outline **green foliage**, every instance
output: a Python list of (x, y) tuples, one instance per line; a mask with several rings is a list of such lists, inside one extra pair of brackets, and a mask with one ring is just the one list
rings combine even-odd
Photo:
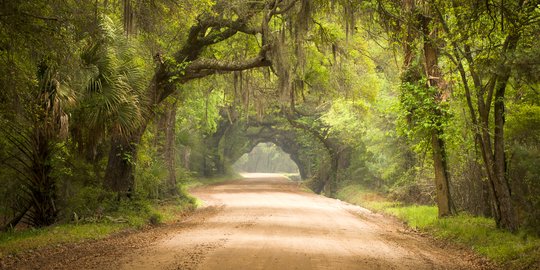
[(140, 154), (139, 154), (136, 172), (136, 193), (143, 198), (147, 198), (156, 199), (161, 197), (161, 193), (166, 189), (164, 181), (167, 177), (167, 171), (162, 162), (159, 161), (157, 155), (145, 155), (142, 150)]
[(82, 187), (66, 199), (65, 207), (62, 211), (67, 215), (66, 219), (77, 222), (82, 221), (87, 221), (89, 222), (96, 221), (102, 218), (105, 213), (111, 210), (116, 202), (115, 196), (112, 192), (108, 192), (99, 187), (91, 186)]
[(162, 198), (167, 189), (165, 181), (166, 181), (168, 174), (167, 170), (162, 159), (161, 153), (157, 152), (155, 133), (147, 132), (143, 138), (140, 145), (139, 144), (140, 149), (137, 154), (136, 161), (137, 159), (137, 165), (135, 175), (135, 193), (137, 197), (145, 199), (157, 199)]
[(524, 221), (525, 228), (540, 236), (540, 195), (540, 182), (537, 180), (540, 179), (540, 147), (540, 106), (525, 104), (515, 104), (509, 108), (508, 123), (506, 127), (509, 142), (508, 147), (509, 162), (508, 169), (513, 189), (518, 191), (517, 201), (520, 209), (519, 213)]
[(169, 82), (172, 83), (178, 81), (178, 79), (186, 73), (186, 68), (192, 63), (188, 61), (186, 61), (178, 63), (174, 58), (170, 57), (166, 57), (164, 61), (165, 61), (166, 66), (170, 69), (167, 71), (174, 74), (178, 74), (179, 75), (174, 75), (169, 78)]
[(160, 215), (154, 207), (149, 201), (142, 199), (128, 200), (122, 199), (114, 205), (111, 209), (110, 215), (106, 219), (113, 222), (122, 223), (126, 223), (133, 227), (137, 228), (141, 228), (147, 224), (153, 221), (158, 221), (161, 219)]
[[(220, 109), (223, 105), (223, 92), (224, 82), (220, 79), (216, 78), (205, 81), (198, 81), (182, 86), (185, 89), (189, 89), (189, 91), (183, 91), (183, 104), (179, 109), (178, 125), (181, 130), (186, 130), (190, 129), (203, 134), (210, 134), (216, 131), (218, 122), (221, 118), (220, 113)], [(189, 144), (188, 139), (190, 138), (186, 138), (184, 144)]]
[(475, 217), (463, 214), (452, 218), (444, 219), (435, 222), (431, 225), (431, 229), (437, 237), (454, 240), (471, 246), (476, 251), (500, 263), (507, 263), (519, 265), (531, 260), (538, 260), (537, 252), (540, 247), (540, 239), (528, 235), (522, 232), (517, 234), (513, 234), (497, 229), (494, 220), (481, 217)]
[(431, 139), (431, 134), (433, 130), (445, 130), (450, 123), (449, 121), (451, 116), (448, 108), (448, 104), (444, 102), (440, 102), (436, 100), (439, 90), (432, 87), (426, 87), (426, 81), (421, 81), (417, 83), (404, 82), (401, 87), (401, 94), (400, 98), (401, 110), (399, 131), (416, 144), (417, 151), (421, 152), (421, 150), (427, 148)]
[(397, 217), (405, 221), (407, 225), (415, 229), (425, 229), (437, 222), (437, 218), (438, 212), (436, 207), (432, 206), (420, 206), (416, 205), (406, 206), (401, 206), (399, 205), (395, 207), (391, 207), (384, 209), (384, 212), (388, 213)]
[(144, 57), (140, 44), (134, 40), (129, 40), (115, 21), (107, 16), (100, 17), (99, 30), (96, 37), (88, 39), (81, 55), (85, 68), (88, 72), (86, 85), (76, 115), (80, 129), (87, 130), (87, 136), (101, 138), (107, 133), (127, 135), (141, 126), (143, 121), (144, 107), (143, 93), (149, 85), (151, 70), (149, 65), (150, 60)]
[(529, 145), (532, 146), (540, 142), (540, 105), (519, 104), (515, 104), (508, 109), (509, 111), (507, 119), (508, 124), (506, 126), (508, 138), (515, 144)]
[(347, 202), (365, 207), (374, 211), (380, 212), (384, 209), (398, 205), (399, 203), (386, 200), (383, 196), (366, 188), (359, 184), (352, 184), (348, 185), (345, 185), (338, 190), (337, 197), (339, 199)]
[(342, 99), (337, 99), (332, 102), (331, 108), (322, 116), (322, 121), (331, 128), (328, 132), (329, 136), (336, 136), (342, 138), (342, 142), (355, 148), (361, 141), (357, 139), (363, 137), (365, 132), (365, 128), (362, 115), (367, 113), (365, 108), (362, 108), (356, 104), (354, 102)]
[(515, 190), (519, 191), (517, 198), (519, 203), (518, 204), (521, 208), (519, 212), (523, 218), (525, 227), (540, 236), (540, 196), (538, 196), (540, 189), (540, 184), (538, 180), (540, 177), (540, 169), (538, 165), (540, 162), (540, 149), (537, 145), (532, 147), (517, 144), (511, 147), (511, 156), (509, 160), (510, 165), (509, 172), (510, 177)]

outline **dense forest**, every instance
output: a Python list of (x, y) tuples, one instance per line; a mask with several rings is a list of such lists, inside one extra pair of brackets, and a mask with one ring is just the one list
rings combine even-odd
[(499, 228), (513, 232), (524, 230), (532, 234), (540, 233), (540, 47), (540, 6), (537, 1), (523, 0), (448, 1), (432, 0), (259, 0), (253, 1), (231, 0), (104, 0), (86, 1), (64, 0), (1, 0), (0, 7), (0, 226), (5, 231), (23, 223), (36, 228), (95, 216), (116, 210), (119, 206), (166, 199), (191, 200), (184, 187), (191, 178), (230, 175), (234, 163), (261, 143), (272, 143), (287, 153), (297, 166), (306, 187), (332, 198), (340, 188), (355, 183), (408, 204), (436, 204), (440, 218), (461, 213), (492, 218)]

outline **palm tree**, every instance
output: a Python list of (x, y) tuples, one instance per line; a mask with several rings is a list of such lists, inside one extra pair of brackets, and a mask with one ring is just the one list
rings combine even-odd
[[(122, 141), (130, 136), (144, 124), (143, 117), (145, 110), (144, 92), (150, 79), (147, 75), (153, 73), (143, 64), (151, 62), (141, 58), (141, 54), (136, 41), (126, 38), (121, 27), (118, 27), (108, 16), (101, 16), (97, 36), (90, 40), (82, 54), (82, 58), (87, 72), (87, 81), (78, 110), (74, 113), (76, 122), (72, 130), (75, 141), (79, 144), (79, 148), (87, 152), (90, 160), (96, 161), (96, 146), (108, 137), (117, 138)], [(135, 164), (135, 156), (122, 156), (120, 162)], [(114, 188), (110, 186), (110, 182), (106, 180), (104, 185), (108, 188)]]
[(56, 204), (57, 195), (55, 179), (52, 175), (52, 160), (61, 140), (68, 136), (68, 115), (65, 108), (73, 104), (75, 100), (73, 93), (67, 85), (61, 82), (59, 74), (44, 61), (38, 66), (37, 77), (37, 84), (26, 94), (20, 94), (25, 102), (24, 113), (17, 116), (17, 121), (3, 122), (3, 133), (14, 149), (11, 154), (11, 160), (7, 164), (18, 173), (18, 178), (21, 193), (16, 204), (18, 212), (11, 221), (6, 224), (3, 229), (14, 226), (24, 218), (26, 223), (38, 227), (47, 226), (54, 223), (58, 215), (58, 210)]

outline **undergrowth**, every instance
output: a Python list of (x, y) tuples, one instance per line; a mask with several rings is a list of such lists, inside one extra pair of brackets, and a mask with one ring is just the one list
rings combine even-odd
[(62, 224), (44, 228), (36, 229), (30, 229), (19, 231), (12, 231), (0, 233), (0, 257), (25, 251), (39, 248), (50, 245), (54, 245), (64, 243), (76, 243), (85, 240), (96, 239), (100, 239), (112, 234), (121, 231), (129, 226), (125, 223), (115, 223), (106, 222), (102, 223), (74, 224)]
[(339, 190), (337, 194), (339, 199), (365, 207), (376, 212), (381, 212), (395, 216), (403, 221), (412, 228), (430, 233), (436, 238), (453, 241), (470, 247), (475, 251), (483, 255), (502, 266), (509, 269), (533, 269), (539, 266), (540, 258), (540, 239), (523, 231), (515, 234), (498, 229), (493, 219), (472, 216), (468, 214), (461, 213), (456, 216), (438, 219), (436, 206), (414, 205), (405, 205), (387, 200), (382, 196), (366, 189), (359, 185), (349, 185)]
[(0, 258), (8, 255), (52, 245), (81, 242), (87, 240), (101, 239), (127, 229), (139, 229), (150, 226), (177, 221), (187, 213), (195, 209), (199, 204), (198, 200), (188, 194), (185, 188), (180, 188), (178, 196), (166, 199), (156, 200), (151, 200), (135, 196), (131, 199), (114, 199), (111, 195), (99, 189), (84, 190), (74, 199), (69, 202), (69, 206), (64, 209), (62, 217), (55, 225), (43, 228), (16, 228), (6, 232), (0, 232)]
[(233, 174), (223, 176), (215, 177), (204, 178), (200, 177), (196, 178), (192, 178), (185, 182), (184, 185), (185, 189), (190, 189), (202, 186), (213, 185), (233, 180), (242, 178), (243, 177), (238, 174), (235, 173)]

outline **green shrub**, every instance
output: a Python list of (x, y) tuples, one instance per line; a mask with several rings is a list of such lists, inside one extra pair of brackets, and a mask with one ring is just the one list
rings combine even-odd
[(115, 194), (112, 192), (106, 191), (100, 187), (88, 186), (79, 189), (74, 195), (67, 198), (66, 208), (62, 210), (64, 216), (67, 220), (82, 221), (95, 221), (101, 219), (103, 215), (112, 210), (115, 204)]
[(419, 205), (414, 205), (410, 206), (395, 206), (389, 207), (384, 209), (384, 212), (391, 214), (398, 217), (406, 222), (408, 226), (417, 229), (425, 229), (431, 227), (437, 220), (437, 208), (433, 206)]
[(151, 214), (148, 220), (150, 225), (158, 225), (162, 223), (163, 222), (163, 218), (161, 214), (157, 213), (152, 213), (154, 214)]

